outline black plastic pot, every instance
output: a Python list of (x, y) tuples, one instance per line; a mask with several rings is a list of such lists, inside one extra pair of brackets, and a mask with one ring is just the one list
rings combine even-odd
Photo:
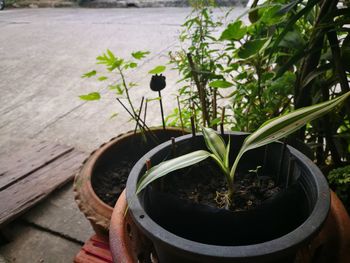
[[(285, 147), (280, 143), (275, 143), (247, 152), (240, 161), (238, 171), (245, 171), (254, 169), (259, 165), (263, 167), (263, 174), (273, 175), (284, 190), (264, 203), (259, 208), (243, 212), (233, 212), (190, 203), (185, 200), (180, 200), (166, 193), (159, 192), (151, 185), (135, 198), (135, 191), (138, 178), (146, 171), (145, 162), (149, 158), (154, 166), (170, 156), (173, 152), (170, 142), (166, 142), (150, 151), (137, 162), (130, 173), (126, 189), (129, 210), (136, 224), (153, 242), (160, 263), (215, 262), (293, 262), (297, 250), (308, 242), (316, 235), (326, 218), (330, 207), (330, 194), (327, 182), (318, 168), (304, 155), (290, 146)], [(179, 155), (199, 149), (206, 149), (202, 135), (193, 136), (187, 135), (176, 139), (177, 153)], [(242, 133), (231, 133), (225, 137), (231, 136), (231, 162), (235, 156), (247, 135)]]

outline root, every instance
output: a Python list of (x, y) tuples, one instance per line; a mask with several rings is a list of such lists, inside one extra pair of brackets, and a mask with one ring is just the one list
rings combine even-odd
[(214, 200), (215, 200), (218, 205), (218, 207), (222, 208), (229, 209), (231, 208), (232, 202), (230, 198), (228, 193), (226, 192), (223, 193), (221, 192), (216, 191), (216, 196)]

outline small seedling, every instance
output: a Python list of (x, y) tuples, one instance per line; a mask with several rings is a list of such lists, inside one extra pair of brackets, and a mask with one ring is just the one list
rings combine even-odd
[(249, 173), (253, 173), (255, 174), (258, 181), (258, 187), (262, 186), (261, 185), (261, 179), (259, 178), (258, 171), (262, 166), (257, 166), (256, 169), (254, 169), (248, 170)]

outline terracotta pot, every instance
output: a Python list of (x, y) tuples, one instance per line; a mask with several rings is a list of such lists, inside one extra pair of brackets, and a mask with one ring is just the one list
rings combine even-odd
[[(350, 219), (343, 205), (336, 195), (332, 191), (331, 196), (331, 207), (330, 212), (324, 225), (318, 235), (308, 244), (299, 250), (296, 258), (295, 263), (346, 263), (350, 262)], [(149, 262), (149, 258), (154, 254), (151, 242), (139, 231), (128, 213), (125, 215), (127, 204), (124, 190), (121, 195), (113, 211), (110, 228), (109, 240), (113, 261), (120, 263)]]
[[(144, 155), (148, 151), (157, 145), (149, 138), (148, 143), (144, 145), (143, 136), (140, 132), (135, 133), (131, 131), (113, 138), (108, 142), (102, 145), (96, 150), (92, 152), (88, 158), (84, 161), (79, 173), (76, 176), (74, 182), (74, 187), (75, 199), (79, 207), (79, 208), (90, 222), (96, 234), (102, 237), (108, 238), (108, 233), (111, 216), (114, 208), (105, 203), (98, 197), (93, 189), (92, 183), (92, 179), (97, 180), (99, 179), (94, 176), (96, 169), (102, 169), (112, 162), (118, 161), (118, 156), (129, 154), (131, 157), (131, 161), (136, 161)], [(159, 128), (155, 129), (152, 129), (159, 139), (160, 143), (168, 140), (172, 137), (176, 137), (183, 134), (182, 130), (178, 128), (168, 128), (165, 130)]]
[(346, 263), (350, 262), (350, 218), (344, 206), (335, 193), (332, 190), (331, 195), (331, 206), (330, 211), (325, 223), (320, 232), (309, 245), (300, 250), (298, 254), (298, 262), (305, 263), (313, 262), (322, 263)]
[(114, 208), (111, 220), (109, 235), (110, 249), (112, 253), (113, 261), (120, 263), (149, 262), (153, 249), (152, 243), (146, 236), (141, 233), (135, 225), (131, 218), (129, 213), (126, 213), (127, 205), (125, 193), (125, 189), (120, 196)]

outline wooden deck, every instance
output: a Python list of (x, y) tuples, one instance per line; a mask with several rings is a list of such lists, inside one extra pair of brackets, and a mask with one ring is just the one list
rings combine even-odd
[(49, 142), (41, 142), (34, 145), (29, 145), (11, 155), (1, 159), (0, 166), (0, 226), (5, 224), (14, 219), (46, 197), (53, 191), (72, 179), (86, 156), (86, 154), (76, 150), (74, 148)]

